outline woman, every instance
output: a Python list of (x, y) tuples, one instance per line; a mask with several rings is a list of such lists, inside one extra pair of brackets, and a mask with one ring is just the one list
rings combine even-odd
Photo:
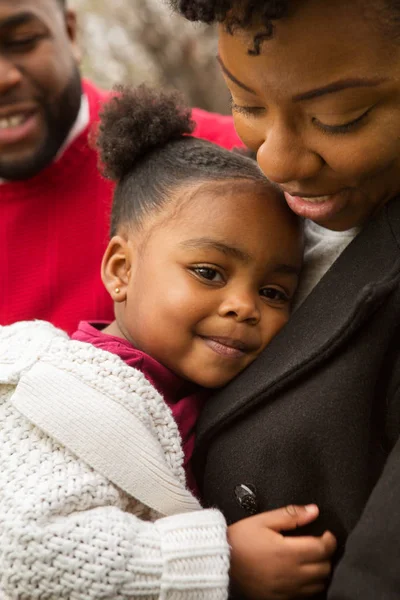
[[(196, 458), (205, 501), (222, 509), (231, 523), (250, 514), (290, 503), (318, 503), (322, 517), (308, 530), (318, 534), (328, 528), (338, 536), (339, 548), (336, 567), (327, 596), (330, 600), (389, 600), (400, 597), (400, 135), (400, 4), (389, 0), (292, 0), (238, 1), (184, 0), (172, 3), (189, 19), (219, 24), (219, 60), (230, 92), (237, 130), (244, 143), (256, 152), (260, 168), (284, 193), (289, 207), (305, 219), (306, 251), (303, 284), (294, 316), (258, 361), (207, 404), (199, 429)], [(258, 589), (254, 597), (267, 597)]]

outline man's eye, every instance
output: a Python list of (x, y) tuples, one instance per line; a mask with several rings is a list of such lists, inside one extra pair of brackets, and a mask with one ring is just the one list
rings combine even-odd
[(34, 48), (45, 35), (34, 34), (36, 35), (32, 35), (11, 39), (7, 42), (5, 42), (5, 47), (10, 50), (17, 51), (25, 51)]
[(267, 288), (262, 288), (260, 291), (260, 295), (264, 298), (272, 301), (281, 303), (288, 302), (289, 302), (289, 298), (287, 294), (283, 291), (279, 289), (271, 287), (265, 287)]
[(209, 281), (216, 282), (222, 282), (223, 280), (222, 276), (221, 275), (217, 270), (210, 267), (196, 267), (192, 269), (194, 273), (200, 277)]

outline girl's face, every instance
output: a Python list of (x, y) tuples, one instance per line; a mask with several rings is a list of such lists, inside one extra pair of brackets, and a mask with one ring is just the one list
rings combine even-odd
[(244, 181), (204, 184), (195, 188), (181, 188), (174, 199), (136, 235), (118, 236), (111, 241), (103, 262), (103, 280), (116, 303), (116, 321), (111, 332), (126, 338), (137, 348), (147, 353), (179, 375), (202, 386), (217, 387), (224, 385), (251, 363), (289, 319), (291, 300), (297, 286), (302, 257), (302, 233), (300, 223), (288, 209), (282, 197), (268, 185)]
[(267, 177), (284, 191), (287, 203), (295, 213), (333, 230), (345, 230), (362, 224), (400, 190), (400, 42), (395, 42), (392, 33), (383, 30), (383, 17), (364, 2), (341, 0), (303, 0), (295, 4), (288, 17), (275, 21), (273, 38), (262, 42), (260, 55), (254, 56), (247, 52), (254, 47), (254, 35), (262, 32), (262, 26), (256, 26), (250, 31), (234, 30), (232, 35), (220, 25), (219, 57), (226, 81), (232, 95), (234, 119), (238, 133), (246, 145), (257, 152), (258, 163)]

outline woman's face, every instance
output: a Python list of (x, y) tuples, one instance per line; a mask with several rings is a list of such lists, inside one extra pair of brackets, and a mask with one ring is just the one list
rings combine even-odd
[(274, 22), (274, 36), (262, 43), (259, 55), (248, 54), (254, 47), (254, 35), (263, 32), (262, 24), (246, 31), (235, 29), (232, 36), (220, 25), (219, 57), (226, 81), (232, 95), (234, 119), (238, 133), (246, 145), (257, 152), (257, 160), (265, 175), (285, 192), (286, 201), (295, 213), (333, 230), (344, 230), (361, 225), (392, 197), (400, 192), (400, 38), (397, 43), (392, 33), (385, 31), (382, 22), (372, 8), (363, 12), (356, 0), (305, 0), (297, 3), (289, 16)]

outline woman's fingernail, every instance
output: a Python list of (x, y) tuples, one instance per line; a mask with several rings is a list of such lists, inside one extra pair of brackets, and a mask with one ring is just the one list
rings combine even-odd
[(314, 513), (319, 511), (318, 506), (315, 504), (309, 504), (304, 507), (307, 512), (311, 512)]

